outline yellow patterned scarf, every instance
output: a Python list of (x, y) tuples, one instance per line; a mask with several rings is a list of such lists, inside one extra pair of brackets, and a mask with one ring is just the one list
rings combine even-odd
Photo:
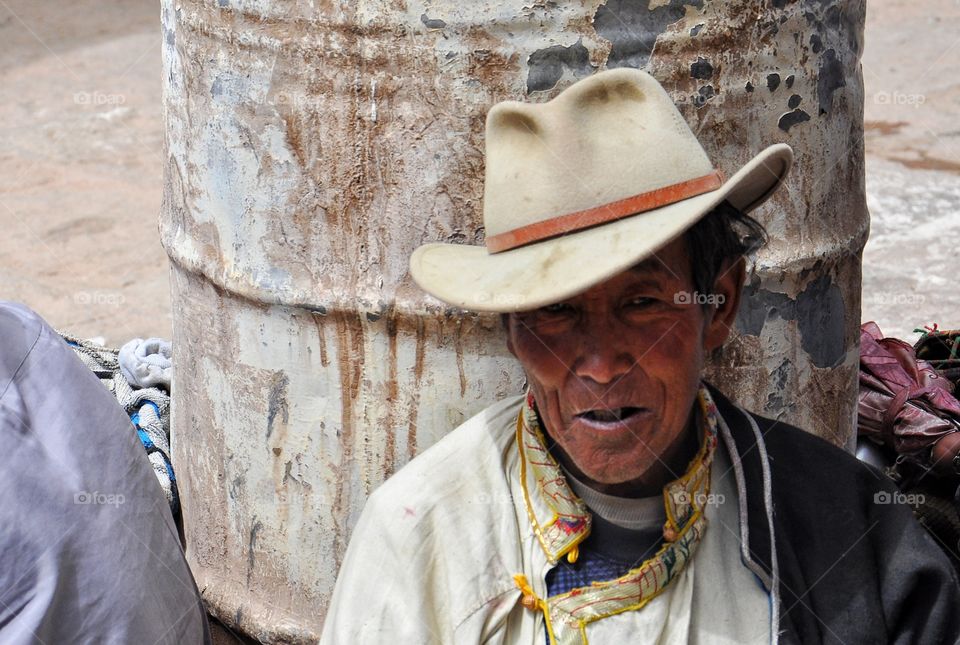
[[(585, 625), (609, 616), (641, 608), (664, 591), (679, 574), (693, 554), (706, 529), (704, 509), (709, 493), (711, 466), (717, 442), (717, 409), (705, 386), (701, 385), (697, 395), (701, 413), (703, 438), (700, 449), (683, 476), (667, 484), (663, 490), (667, 521), (664, 526), (664, 543), (657, 553), (620, 578), (599, 582), (544, 599), (537, 598), (524, 575), (515, 575), (515, 581), (523, 592), (523, 604), (530, 609), (543, 611), (551, 642), (556, 645), (587, 645)], [(572, 563), (576, 560), (580, 543), (590, 534), (591, 513), (569, 487), (558, 464), (547, 449), (532, 395), (528, 395), (518, 417), (517, 442), (520, 453), (520, 473), (526, 506), (532, 527), (549, 561), (554, 564), (563, 555)], [(532, 499), (533, 494), (550, 509), (552, 516), (545, 522), (539, 521)]]

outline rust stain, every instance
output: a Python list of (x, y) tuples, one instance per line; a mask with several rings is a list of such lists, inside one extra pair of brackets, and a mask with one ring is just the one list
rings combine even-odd
[(332, 546), (336, 563), (339, 568), (346, 548), (347, 522), (350, 510), (350, 472), (354, 456), (354, 437), (355, 433), (354, 412), (354, 403), (358, 396), (361, 382), (364, 358), (363, 353), (363, 328), (359, 316), (355, 313), (337, 311), (335, 317), (337, 340), (337, 356), (341, 395), (341, 429), (339, 437), (342, 449), (341, 458), (336, 471), (339, 476), (337, 491), (331, 508), (332, 517), (335, 527)]
[(408, 433), (407, 437), (408, 451), (408, 458), (412, 459), (417, 453), (417, 422), (420, 394), (420, 389), (424, 366), (426, 334), (424, 319), (417, 317), (416, 322), (416, 343), (414, 373), (414, 380), (408, 418)]
[(323, 319), (325, 316), (313, 312), (312, 317), (316, 328), (319, 343), (321, 366), (326, 368), (329, 364), (329, 359), (323, 324)]
[(471, 25), (459, 34), (463, 42), (464, 50), (468, 52), (468, 65), (467, 72), (470, 78), (478, 78), (484, 88), (496, 88), (509, 87), (513, 78), (520, 66), (521, 57), (519, 52), (506, 50), (502, 45), (501, 39), (492, 36), (487, 29), (479, 25)]
[(395, 412), (398, 401), (397, 363), (397, 321), (395, 309), (391, 307), (385, 314), (388, 348), (388, 370), (386, 387), (387, 411), (384, 424), (385, 440), (383, 471), (385, 478), (390, 476), (395, 471), (396, 453), (396, 441)]
[[(200, 39), (185, 32), (189, 32), (231, 45), (241, 50), (258, 50), (269, 45), (264, 39), (291, 46), (297, 54), (302, 48), (312, 52), (317, 48), (312, 44), (316, 37), (322, 37), (328, 41), (332, 39), (352, 41), (367, 38), (374, 40), (388, 40), (396, 26), (384, 21), (357, 21), (354, 12), (348, 11), (351, 3), (340, 3), (334, 11), (314, 12), (315, 18), (311, 19), (293, 15), (279, 16), (268, 14), (264, 11), (248, 10), (235, 6), (221, 7), (211, 3), (194, 3), (189, 7), (194, 10), (178, 19), (178, 31), (184, 31), (182, 39), (195, 42)], [(291, 34), (314, 34), (308, 45), (291, 38)], [(331, 54), (339, 50), (331, 47)]]
[(288, 145), (290, 151), (296, 159), (300, 167), (307, 169), (311, 168), (315, 159), (315, 155), (308, 153), (307, 148), (308, 143), (304, 139), (304, 134), (298, 125), (293, 115), (284, 115), (282, 118), (285, 128), (285, 133)]
[[(283, 91), (279, 90), (274, 102), (279, 104), (275, 107), (280, 113), (288, 148), (296, 160), (301, 170), (302, 187), (298, 190), (291, 191), (286, 210), (296, 227), (302, 244), (306, 245), (316, 224), (314, 219), (321, 219), (332, 227), (339, 226), (338, 210), (330, 207), (329, 200), (324, 194), (322, 187), (327, 181), (324, 176), (325, 169), (323, 152), (320, 142), (311, 134), (324, 127), (321, 115), (311, 109), (296, 110), (288, 102), (276, 100), (284, 96)], [(319, 98), (304, 90), (304, 96), (319, 102)], [(297, 87), (295, 81), (291, 80), (288, 86)], [(311, 256), (307, 250), (301, 257), (306, 258)], [(331, 88), (325, 88), (328, 93), (334, 90)]]
[(455, 324), (454, 343), (455, 354), (459, 377), (460, 391), (460, 396), (463, 397), (466, 391), (467, 382), (464, 368), (463, 349), (462, 339), (463, 323), (462, 319), (457, 319)]

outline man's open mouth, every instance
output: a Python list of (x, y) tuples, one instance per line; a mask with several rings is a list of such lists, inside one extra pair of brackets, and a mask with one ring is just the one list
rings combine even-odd
[(645, 408), (635, 407), (620, 407), (618, 408), (602, 408), (589, 410), (575, 415), (579, 418), (595, 422), (610, 423), (624, 421), (642, 412)]

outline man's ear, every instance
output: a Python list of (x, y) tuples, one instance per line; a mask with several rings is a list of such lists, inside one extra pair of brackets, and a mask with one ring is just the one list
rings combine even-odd
[(710, 352), (721, 346), (727, 339), (734, 325), (738, 310), (745, 277), (745, 260), (742, 256), (724, 262), (714, 284), (712, 292), (716, 299), (710, 310), (704, 337), (704, 350)]

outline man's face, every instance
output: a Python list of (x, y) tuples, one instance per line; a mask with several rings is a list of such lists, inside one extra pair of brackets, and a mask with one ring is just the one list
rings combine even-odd
[[(647, 474), (662, 470), (671, 450), (676, 450), (691, 413), (706, 355), (725, 341), (736, 312), (743, 275), (743, 260), (733, 264), (717, 278), (715, 299), (721, 305), (704, 309), (694, 298), (691, 265), (682, 237), (658, 251), (654, 257), (566, 301), (529, 312), (510, 314), (507, 321), (508, 347), (524, 367), (547, 433), (557, 444), (560, 459), (578, 475), (612, 490), (644, 481)], [(668, 480), (680, 476), (682, 472), (669, 472)]]

